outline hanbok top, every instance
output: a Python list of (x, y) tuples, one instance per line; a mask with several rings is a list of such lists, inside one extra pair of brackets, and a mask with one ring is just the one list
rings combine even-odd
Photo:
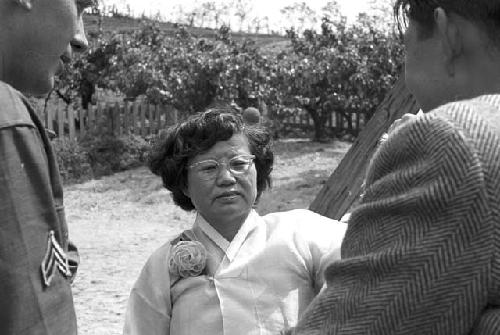
[(286, 212), (269, 214), (263, 217), (252, 210), (231, 243), (222, 237), (201, 215), (197, 215), (193, 228), (184, 233), (204, 245), (207, 252), (206, 267), (202, 274), (184, 278), (174, 275), (169, 267), (169, 258), (175, 244), (170, 241), (161, 247), (149, 258), (131, 292), (128, 304), (124, 329), (125, 335), (213, 335), (278, 334), (283, 329), (294, 326), (305, 309), (323, 286), (323, 269), (327, 264), (323, 261), (340, 259), (340, 248), (346, 225), (306, 210), (293, 210)]

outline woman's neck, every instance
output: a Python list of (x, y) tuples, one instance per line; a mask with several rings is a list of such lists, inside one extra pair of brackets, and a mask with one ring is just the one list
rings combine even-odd
[(206, 218), (207, 222), (223, 237), (228, 241), (231, 242), (234, 238), (245, 221), (249, 214), (239, 217), (234, 217), (229, 220), (210, 220)]
[(229, 225), (213, 226), (221, 236), (225, 238), (227, 241), (232, 242), (232, 241), (236, 235), (240, 228), (242, 224), (237, 225), (231, 224), (233, 225)]

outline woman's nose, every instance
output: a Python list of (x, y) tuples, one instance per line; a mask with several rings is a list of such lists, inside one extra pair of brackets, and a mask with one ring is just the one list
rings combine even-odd
[(219, 167), (217, 174), (217, 182), (220, 184), (231, 184), (235, 182), (236, 180), (234, 176), (227, 165), (222, 163)]

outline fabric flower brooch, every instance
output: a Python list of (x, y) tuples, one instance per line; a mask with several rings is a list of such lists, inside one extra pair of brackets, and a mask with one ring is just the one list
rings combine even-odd
[(169, 272), (175, 276), (179, 276), (182, 278), (195, 277), (201, 275), (205, 270), (207, 258), (207, 251), (203, 244), (197, 241), (187, 240), (179, 240), (177, 243), (173, 244), (169, 259), (168, 258)]

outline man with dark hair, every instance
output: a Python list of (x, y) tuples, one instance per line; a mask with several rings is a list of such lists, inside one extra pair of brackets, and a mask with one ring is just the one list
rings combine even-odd
[(82, 13), (91, 0), (0, 0), (0, 254), (0, 335), (35, 335), (64, 335), (77, 333), (76, 320), (70, 285), (75, 270), (68, 254), (68, 236), (64, 213), (62, 189), (55, 156), (42, 124), (22, 93), (33, 95), (44, 95), (52, 89), (55, 75), (71, 58), (73, 53), (84, 51), (88, 44), (83, 30)]
[(342, 248), (342, 260), (330, 263), (325, 272), (327, 286), (306, 311), (294, 332), (298, 334), (434, 334), (438, 335), (499, 334), (500, 330), (500, 20), (500, 0), (397, 0), (395, 9), (399, 22), (405, 24), (406, 66), (406, 83), (425, 113), (412, 118), (393, 128), (386, 141), (378, 148), (368, 169), (366, 180), (366, 191), (360, 203), (352, 213)]

